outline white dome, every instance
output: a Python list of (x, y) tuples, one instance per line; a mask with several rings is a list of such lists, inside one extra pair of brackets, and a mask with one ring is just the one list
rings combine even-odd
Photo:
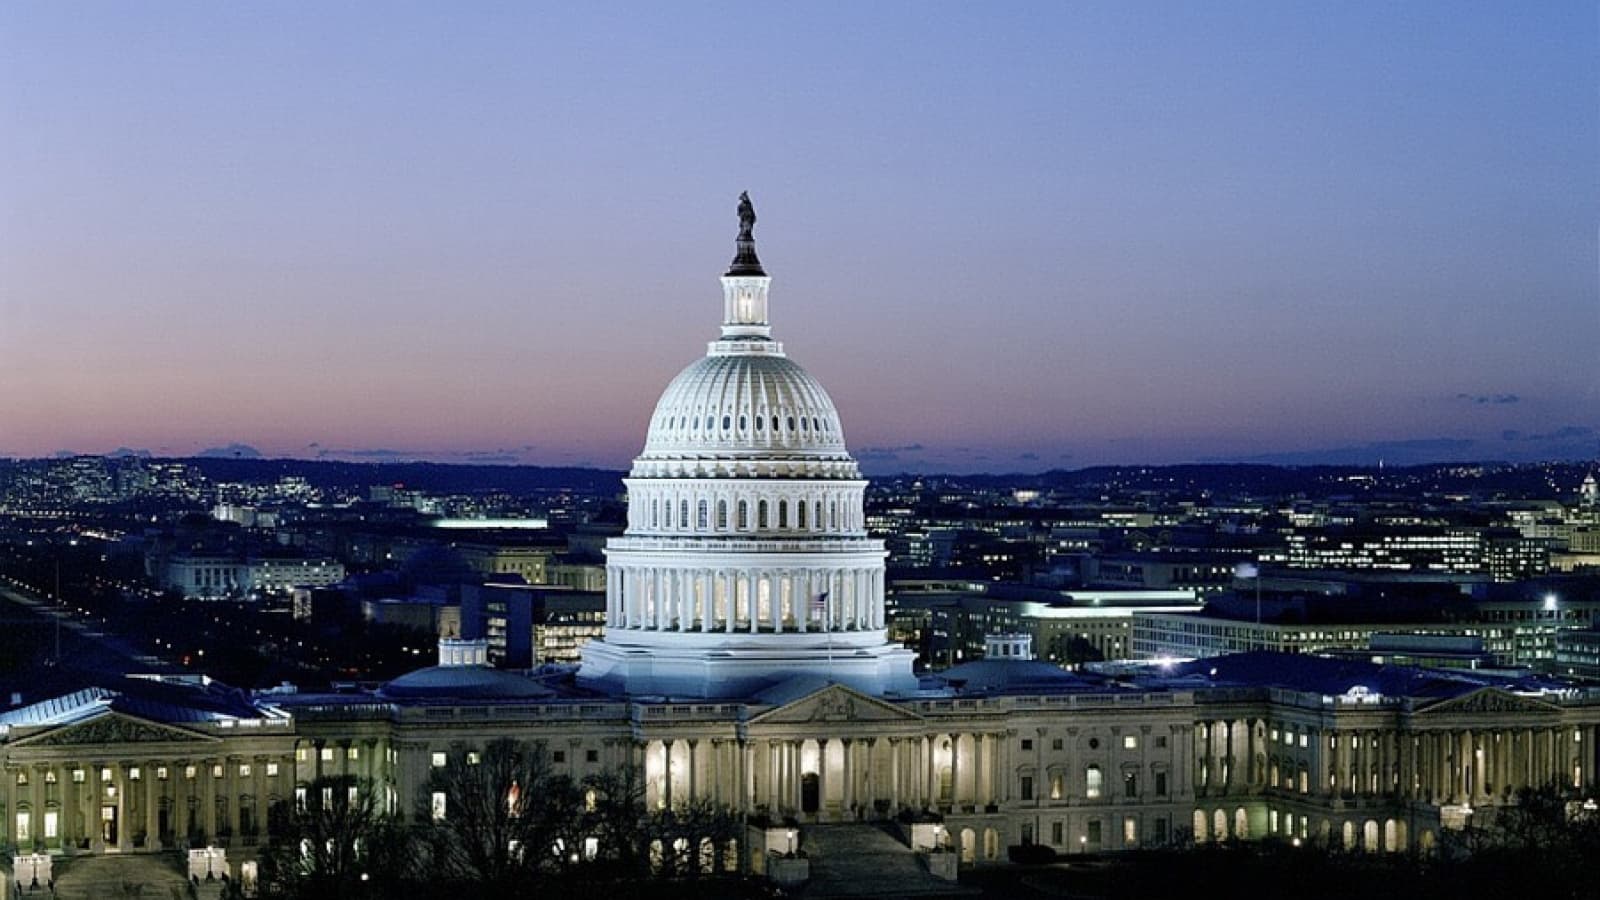
[[(759, 353), (713, 353), (689, 365), (667, 386), (652, 416), (644, 450), (636, 462), (634, 476), (661, 476), (662, 462), (672, 469), (684, 468), (682, 464), (709, 463), (709, 469), (724, 469), (727, 464), (766, 461), (798, 469), (793, 474), (818, 475), (802, 463), (827, 463), (825, 469), (849, 468), (835, 473), (835, 477), (859, 477), (845, 444), (837, 410), (825, 390), (809, 373), (779, 352)], [(749, 472), (753, 474), (782, 474), (777, 472)]]

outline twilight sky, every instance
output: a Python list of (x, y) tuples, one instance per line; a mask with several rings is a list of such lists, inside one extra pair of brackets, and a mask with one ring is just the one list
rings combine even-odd
[(139, 448), (177, 456), (239, 441), (270, 455), (623, 464), (638, 450), (658, 391), (714, 337), (742, 188), (755, 198), (777, 337), (828, 387), (867, 470), (1024, 471), (1095, 464), (1258, 459), (1297, 462), (1596, 456), (1600, 436), (1600, 6), (1595, 2), (868, 3), (70, 4), (13, 0), (0, 6), (0, 456)]

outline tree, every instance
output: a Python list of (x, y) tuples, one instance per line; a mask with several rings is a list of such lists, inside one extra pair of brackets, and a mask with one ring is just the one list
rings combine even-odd
[(597, 841), (597, 859), (616, 868), (619, 874), (629, 876), (646, 874), (648, 858), (644, 851), (646, 840), (644, 824), (646, 818), (644, 778), (639, 766), (627, 764), (620, 768), (590, 777), (585, 780), (587, 817), (590, 835)]
[(270, 831), (273, 837), (262, 857), (260, 883), (263, 896), (287, 898), (365, 898), (393, 895), (393, 886), (406, 878), (405, 836), (393, 818), (382, 811), (371, 782), (346, 776), (332, 776), (311, 781), (305, 788), (304, 800), (274, 809)]
[(534, 882), (582, 861), (584, 795), (570, 778), (551, 773), (544, 745), (503, 738), (488, 743), (480, 753), (460, 749), (454, 754), (460, 762), (433, 770), (423, 800), (423, 819), (431, 821), (422, 834), (432, 873), (446, 881), (472, 885), (477, 896), (508, 897), (524, 894)]

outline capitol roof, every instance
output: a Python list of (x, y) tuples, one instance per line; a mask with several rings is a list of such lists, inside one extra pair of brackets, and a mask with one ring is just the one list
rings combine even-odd
[(481, 665), (437, 665), (413, 671), (385, 683), (378, 691), (381, 696), (395, 700), (412, 699), (538, 699), (554, 696), (553, 690), (530, 677)]

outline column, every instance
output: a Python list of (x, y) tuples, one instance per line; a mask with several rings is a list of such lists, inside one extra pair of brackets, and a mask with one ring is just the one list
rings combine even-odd
[(889, 737), (890, 780), (890, 815), (896, 815), (902, 805), (901, 764), (901, 754), (903, 750), (900, 737)]
[[(790, 743), (790, 781), (789, 785), (791, 805), (797, 811), (802, 808), (802, 783), (803, 741), (795, 740)], [(821, 807), (821, 784), (819, 780), (819, 815)]]
[(697, 753), (699, 741), (691, 738), (688, 742), (688, 798), (691, 802), (700, 798), (698, 779), (699, 758)]
[(662, 801), (666, 809), (672, 809), (674, 804), (673, 794), (672, 752), (674, 740), (669, 739), (661, 741), (664, 751), (663, 797)]
[(158, 802), (157, 785), (157, 764), (153, 761), (146, 761), (142, 768), (141, 774), (144, 785), (145, 832), (146, 836), (144, 848), (148, 850), (157, 850), (161, 847), (157, 806)]
[(828, 767), (827, 748), (829, 741), (824, 737), (817, 740), (819, 758), (818, 759), (818, 809), (817, 814), (820, 820), (826, 811), (828, 800)]
[(984, 749), (985, 733), (976, 731), (972, 736), (973, 746), (972, 802), (979, 812), (988, 802), (986, 792), (984, 788), (985, 774), (985, 758)]
[(846, 821), (854, 817), (853, 813), (856, 805), (856, 780), (853, 738), (841, 738), (842, 760), (842, 788), (841, 803)]
[(960, 767), (959, 744), (961, 736), (959, 732), (950, 734), (951, 752), (952, 788), (950, 801), (952, 808), (958, 808), (962, 802), (960, 779), (961, 772)]
[(113, 767), (114, 778), (118, 781), (116, 803), (118, 810), (118, 826), (117, 843), (119, 851), (124, 853), (132, 851), (132, 835), (134, 828), (132, 812), (133, 806), (130, 787), (132, 783), (130, 775), (131, 764), (121, 761)]

